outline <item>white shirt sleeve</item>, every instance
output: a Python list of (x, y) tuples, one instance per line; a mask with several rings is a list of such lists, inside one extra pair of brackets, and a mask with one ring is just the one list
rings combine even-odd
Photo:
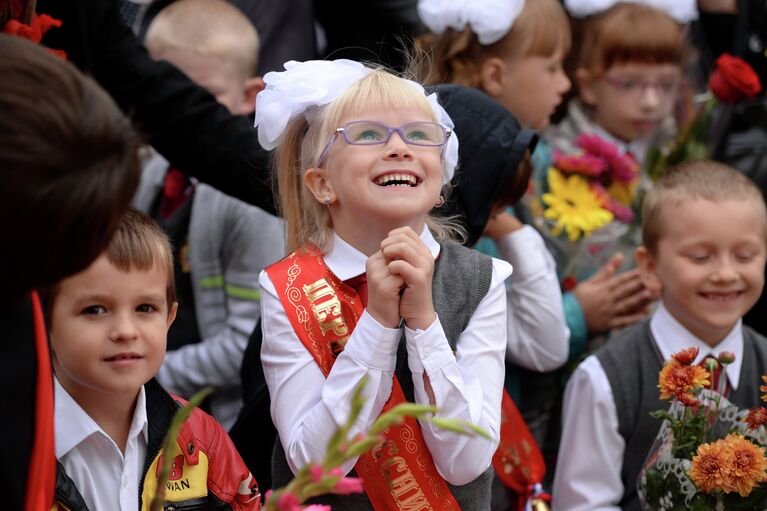
[(508, 339), (507, 358), (516, 365), (535, 371), (549, 371), (559, 368), (567, 361), (570, 333), (565, 320), (560, 287), (556, 271), (556, 264), (539, 233), (533, 227), (525, 225), (520, 229), (511, 233), (496, 241), (496, 246), (502, 258), (513, 265), (514, 271), (507, 286), (508, 316)]
[[(402, 333), (401, 329), (385, 328), (365, 311), (360, 318), (343, 351), (338, 357), (326, 379), (313, 357), (298, 338), (278, 298), (274, 286), (266, 273), (262, 271), (259, 281), (262, 289), (261, 312), (263, 335), (261, 358), (271, 398), (271, 416), (280, 436), (290, 468), (295, 473), (308, 462), (321, 462), (328, 441), (338, 426), (348, 421), (353, 390), (365, 375), (368, 379), (363, 395), (365, 402), (358, 419), (349, 433), (350, 437), (366, 432), (380, 413), (391, 392), (393, 375), (396, 363), (396, 352)], [(356, 462), (356, 457), (340, 467), (347, 474)]]
[(564, 396), (562, 433), (553, 488), (552, 511), (616, 511), (620, 509), (618, 504), (624, 493), (621, 475), (625, 443), (619, 432), (617, 413), (611, 388), (606, 375), (598, 359), (592, 355), (579, 365), (567, 385)]
[(493, 274), (489, 291), (481, 301), (458, 340), (457, 351), (453, 354), (438, 317), (427, 329), (413, 331), (405, 326), (408, 354), (408, 363), (413, 377), (415, 398), (418, 403), (430, 404), (424, 383), (424, 372), (428, 375), (440, 416), (465, 419), (481, 427), (494, 438), (492, 442), (480, 436), (464, 436), (421, 422), (423, 434), (440, 475), (451, 484), (462, 485), (473, 480), (489, 467), (500, 436), (500, 406), (503, 388), (504, 368), (504, 355), (506, 343), (506, 307), (504, 282), (511, 269), (507, 264), (494, 259)]

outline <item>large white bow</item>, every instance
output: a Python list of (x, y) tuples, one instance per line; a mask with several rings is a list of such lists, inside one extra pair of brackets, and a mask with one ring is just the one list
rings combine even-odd
[[(257, 95), (255, 125), (258, 129), (258, 139), (261, 146), (268, 150), (275, 148), (289, 122), (302, 114), (310, 121), (316, 109), (332, 102), (353, 84), (372, 71), (359, 62), (344, 59), (323, 61), (317, 60), (302, 62), (290, 61), (284, 64), (285, 71), (268, 73), (263, 77), (267, 87)], [(444, 153), (443, 185), (452, 179), (458, 161), (458, 137), (453, 132), (448, 140)], [(453, 131), (454, 124), (449, 116), (439, 103), (436, 94), (426, 96), (438, 122)], [(416, 82), (405, 80), (424, 94), (424, 88)]]
[(525, 0), (418, 0), (418, 13), (424, 24), (435, 34), (442, 34), (448, 27), (460, 31), (464, 30), (467, 24), (477, 36), (480, 43), (484, 45), (488, 45), (498, 41), (507, 34), (524, 7)]
[(675, 20), (680, 23), (687, 23), (698, 18), (697, 0), (565, 0), (565, 6), (569, 14), (577, 18), (587, 17), (607, 10), (619, 3), (633, 3), (642, 4), (657, 9), (666, 13)]

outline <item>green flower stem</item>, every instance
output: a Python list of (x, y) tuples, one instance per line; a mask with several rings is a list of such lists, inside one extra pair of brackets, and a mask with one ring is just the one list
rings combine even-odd
[(181, 409), (177, 411), (172, 420), (163, 442), (162, 447), (163, 464), (162, 464), (156, 492), (151, 502), (150, 507), (150, 511), (162, 511), (164, 500), (165, 489), (168, 479), (173, 458), (174, 450), (180, 430), (186, 420), (191, 414), (213, 390), (213, 387), (206, 387), (194, 395)]

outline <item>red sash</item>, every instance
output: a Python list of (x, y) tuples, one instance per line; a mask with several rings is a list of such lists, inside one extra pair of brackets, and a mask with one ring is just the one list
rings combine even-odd
[[(300, 340), (313, 356), (326, 377), (337, 356), (342, 350), (364, 309), (355, 290), (342, 282), (327, 268), (319, 251), (307, 249), (293, 254), (266, 269), (289, 319)], [(411, 510), (460, 510), (446, 483), (438, 473), (422, 435), (420, 427), (415, 419), (407, 418), (403, 424), (390, 427), (384, 434), (386, 440), (382, 446), (359, 457), (355, 470), (364, 483), (366, 493), (376, 511)], [(383, 413), (406, 400), (395, 375), (390, 398), (382, 409)]]
[[(317, 249), (307, 248), (296, 252), (266, 269), (297, 336), (314, 357), (326, 377), (337, 356), (342, 350), (364, 309), (355, 290), (342, 282), (330, 271)], [(418, 510), (427, 509), (456, 510), (460, 508), (437, 471), (416, 420), (408, 418), (403, 425), (388, 428), (383, 446), (360, 457), (354, 468), (365, 483), (366, 492), (376, 511), (401, 509)], [(537, 444), (508, 393), (503, 391), (500, 444), (493, 458), (495, 472), (504, 484), (519, 494), (521, 510), (545, 474), (545, 463)], [(383, 413), (406, 400), (395, 375), (391, 395), (381, 412)]]
[(50, 355), (48, 346), (47, 331), (39, 298), (36, 292), (32, 292), (31, 297), (33, 309), (35, 340), (35, 348), (37, 359), (37, 373), (35, 421), (35, 437), (28, 470), (25, 511), (49, 511), (53, 505), (56, 476), (56, 462), (54, 442), (54, 417), (53, 382)]

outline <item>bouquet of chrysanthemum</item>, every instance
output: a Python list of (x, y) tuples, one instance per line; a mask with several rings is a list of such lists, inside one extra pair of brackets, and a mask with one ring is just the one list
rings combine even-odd
[[(661, 511), (684, 510), (748, 510), (767, 509), (767, 462), (764, 447), (767, 443), (764, 425), (767, 421), (767, 408), (760, 407), (749, 410), (740, 410), (714, 389), (712, 376), (719, 365), (726, 366), (734, 361), (734, 354), (722, 352), (717, 360), (708, 358), (704, 367), (692, 364), (698, 353), (697, 347), (677, 352), (664, 366), (658, 379), (662, 399), (671, 399), (670, 409), (654, 412), (652, 416), (663, 419), (659, 434), (641, 471), (637, 482), (640, 500), (645, 510)], [(721, 371), (717, 388), (724, 390), (726, 385), (725, 371)], [(761, 386), (762, 393), (767, 391), (767, 387)]]
[(695, 113), (687, 124), (679, 132), (676, 138), (664, 146), (653, 150), (648, 156), (647, 169), (650, 177), (657, 180), (669, 167), (684, 161), (710, 158), (715, 151), (723, 136), (734, 106), (756, 96), (761, 91), (761, 84), (758, 75), (748, 63), (739, 58), (725, 53), (716, 60), (716, 68), (709, 78), (707, 91), (695, 96), (692, 101), (695, 108)]

